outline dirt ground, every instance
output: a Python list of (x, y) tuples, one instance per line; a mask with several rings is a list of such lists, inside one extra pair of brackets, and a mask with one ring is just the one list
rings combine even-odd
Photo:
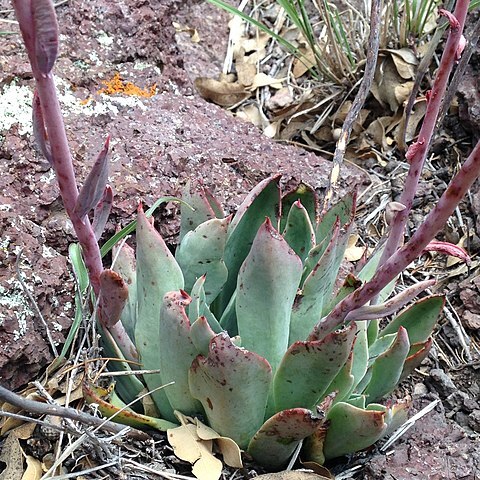
[[(175, 194), (188, 178), (201, 178), (232, 211), (250, 187), (271, 173), (282, 172), (285, 185), (304, 181), (323, 193), (327, 185), (329, 162), (314, 153), (267, 139), (254, 127), (234, 117), (230, 113), (202, 99), (192, 85), (197, 75), (216, 77), (221, 70), (227, 46), (229, 17), (202, 1), (162, 0), (89, 1), (68, 1), (57, 8), (61, 30), (61, 53), (55, 69), (67, 130), (79, 179), (83, 179), (105, 136), (111, 134), (113, 148), (110, 181), (115, 191), (115, 203), (107, 234), (130, 221), (140, 200), (149, 205), (159, 196)], [(44, 330), (18, 279), (17, 265), (44, 318), (48, 319), (54, 340), (64, 341), (73, 313), (73, 281), (67, 260), (67, 245), (73, 241), (72, 229), (64, 213), (55, 180), (46, 161), (36, 152), (31, 133), (30, 111), (32, 76), (18, 35), (0, 36), (0, 373), (2, 385), (17, 389), (33, 379), (53, 358)], [(352, 468), (351, 479), (480, 479), (480, 295), (480, 279), (475, 261), (480, 245), (480, 189), (478, 184), (460, 210), (470, 232), (466, 245), (474, 261), (471, 270), (455, 265), (441, 272), (439, 287), (447, 292), (453, 314), (441, 320), (434, 347), (424, 366), (395, 393), (399, 396), (412, 395), (412, 414), (438, 398), (441, 402), (385, 453), (377, 447), (330, 467), (338, 474)], [(458, 116), (446, 119), (443, 137), (463, 138), (464, 154), (479, 135), (480, 86), (476, 69), (472, 66), (460, 88)], [(361, 192), (370, 186), (379, 173), (388, 176), (394, 166), (345, 164), (338, 196), (356, 186)], [(158, 92), (150, 97), (100, 97), (99, 91), (115, 78), (116, 73), (147, 93), (155, 84)], [(425, 176), (416, 212), (420, 220), (451, 171), (447, 168)], [(177, 230), (174, 207), (168, 205), (159, 214), (160, 231), (166, 240), (174, 241)], [(176, 30), (172, 22), (197, 29), (201, 42), (192, 42), (190, 34)], [(442, 234), (452, 242), (461, 233), (457, 224)], [(361, 208), (362, 213), (374, 210), (378, 195)], [(390, 178), (391, 196), (400, 188), (397, 179)], [(236, 474), (238, 478), (251, 478), (250, 469)], [(8, 1), (0, 0), (0, 12), (11, 7)], [(448, 141), (438, 140), (435, 148), (448, 148)], [(474, 64), (480, 65), (480, 52), (474, 55)], [(470, 356), (460, 342), (468, 342)], [(16, 26), (7, 24), (9, 30), (16, 31)], [(459, 335), (459, 324), (466, 333)], [(8, 12), (2, 18), (13, 18)]]

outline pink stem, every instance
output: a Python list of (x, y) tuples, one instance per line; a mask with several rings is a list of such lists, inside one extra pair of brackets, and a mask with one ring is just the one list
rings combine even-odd
[(98, 295), (100, 285), (99, 280), (103, 267), (99, 247), (89, 220), (86, 217), (83, 221), (74, 211), (78, 195), (78, 190), (70, 151), (67, 139), (62, 115), (53, 79), (52, 73), (45, 74), (39, 71), (37, 67), (34, 45), (34, 28), (31, 10), (31, 2), (27, 0), (13, 0), (13, 5), (27, 50), (36, 84), (52, 154), (52, 160), (64, 205), (82, 247), (85, 263), (89, 273), (90, 281), (96, 295)]
[(428, 151), (433, 133), (435, 129), (438, 116), (450, 74), (457, 59), (457, 52), (461, 39), (470, 0), (458, 0), (453, 14), (459, 24), (450, 29), (449, 35), (434, 82), (430, 95), (423, 123), (417, 141), (411, 145), (406, 155), (410, 162), (410, 166), (402, 193), (398, 201), (407, 207), (403, 210), (397, 212), (394, 216), (389, 235), (378, 268), (391, 257), (403, 241), (406, 223), (413, 204), (413, 200), (418, 187), (419, 180)]
[(317, 323), (311, 333), (309, 339), (320, 339), (343, 324), (348, 314), (358, 308), (362, 307), (375, 296), (413, 261), (419, 256), (436, 234), (442, 228), (470, 187), (480, 174), (480, 140), (453, 179), (435, 206), (415, 233), (407, 243), (393, 254), (377, 271), (372, 279), (344, 299), (324, 318)]

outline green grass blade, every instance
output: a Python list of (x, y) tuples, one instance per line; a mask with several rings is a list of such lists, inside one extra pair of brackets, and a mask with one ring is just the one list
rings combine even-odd
[[(206, 0), (210, 3), (218, 7), (223, 9), (231, 14), (238, 16), (247, 22), (256, 27), (263, 32), (269, 35), (277, 41), (281, 45), (308, 67), (308, 65), (305, 61), (304, 57), (300, 51), (292, 44), (257, 20), (232, 6), (220, 0)], [(314, 78), (318, 79), (318, 74), (310, 67), (308, 68)]]

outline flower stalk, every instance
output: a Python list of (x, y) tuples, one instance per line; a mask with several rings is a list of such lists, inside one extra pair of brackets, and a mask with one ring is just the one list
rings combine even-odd
[(480, 174), (480, 143), (479, 141), (469, 156), (451, 182), (437, 203), (427, 216), (425, 220), (407, 243), (397, 251), (379, 267), (373, 278), (344, 299), (324, 318), (317, 323), (309, 338), (321, 338), (341, 325), (346, 319), (348, 314), (363, 306), (373, 298), (411, 263), (418, 257), (434, 237), (443, 227), (459, 203)]
[(464, 26), (469, 4), (469, 0), (458, 0), (453, 14), (446, 15), (450, 22), (450, 31), (437, 73), (435, 77), (432, 89), (428, 97), (428, 103), (423, 123), (417, 140), (411, 145), (406, 153), (406, 157), (410, 164), (403, 191), (398, 201), (406, 207), (396, 212), (393, 219), (387, 240), (380, 262), (379, 267), (393, 255), (403, 240), (405, 228), (417, 189), (420, 177), (428, 151), (446, 90), (450, 74), (458, 59), (459, 48), (462, 43)]

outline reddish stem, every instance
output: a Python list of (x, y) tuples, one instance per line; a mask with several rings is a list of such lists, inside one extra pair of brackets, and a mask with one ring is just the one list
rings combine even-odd
[(461, 39), (470, 0), (458, 0), (453, 14), (458, 22), (454, 28), (450, 28), (449, 35), (434, 82), (430, 95), (423, 123), (417, 141), (411, 145), (406, 155), (410, 163), (410, 167), (405, 182), (404, 188), (399, 200), (406, 208), (401, 211), (397, 211), (394, 217), (386, 244), (380, 261), (379, 267), (391, 257), (403, 241), (406, 223), (412, 207), (419, 180), (428, 151), (433, 133), (435, 129), (438, 116), (440, 110), (450, 74), (457, 60), (457, 50)]
[(62, 115), (53, 79), (52, 73), (42, 74), (37, 67), (34, 44), (35, 40), (34, 27), (31, 10), (31, 2), (27, 0), (13, 0), (13, 5), (30, 61), (43, 114), (44, 121), (51, 149), (52, 160), (64, 205), (82, 247), (84, 259), (89, 272), (90, 281), (96, 295), (98, 295), (100, 285), (99, 280), (103, 267), (99, 247), (92, 228), (88, 218), (82, 220), (74, 211), (78, 195), (78, 190), (70, 151), (67, 139)]
[(398, 250), (378, 269), (373, 278), (343, 300), (323, 319), (315, 326), (309, 339), (319, 339), (343, 324), (348, 313), (364, 305), (375, 296), (413, 261), (419, 256), (436, 234), (444, 226), (448, 219), (473, 183), (480, 174), (480, 140), (470, 155), (453, 179), (437, 203), (412, 237), (403, 247)]

